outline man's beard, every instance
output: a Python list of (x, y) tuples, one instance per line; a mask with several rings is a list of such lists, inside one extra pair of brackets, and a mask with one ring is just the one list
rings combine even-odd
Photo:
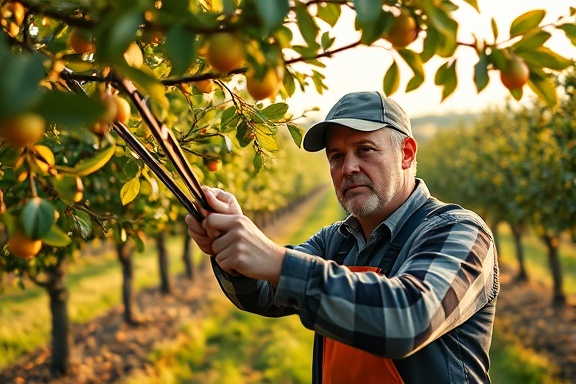
[[(374, 189), (372, 182), (364, 175), (353, 175), (345, 178), (342, 184), (341, 189), (342, 193), (339, 197), (339, 201), (343, 208), (350, 214), (356, 217), (362, 217), (370, 215), (386, 204)], [(370, 193), (347, 193), (347, 189), (353, 185), (361, 185), (370, 190)]]

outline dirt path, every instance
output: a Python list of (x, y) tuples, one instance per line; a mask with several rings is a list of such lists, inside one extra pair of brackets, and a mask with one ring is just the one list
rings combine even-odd
[[(49, 383), (56, 384), (119, 383), (126, 374), (136, 370), (146, 372), (148, 353), (159, 340), (173, 340), (177, 338), (180, 323), (202, 315), (201, 307), (207, 292), (219, 289), (210, 271), (206, 269), (198, 272), (194, 282), (181, 277), (175, 278), (173, 282), (174, 292), (173, 296), (162, 296), (156, 288), (143, 290), (138, 295), (138, 303), (143, 312), (144, 323), (135, 327), (127, 327), (122, 320), (122, 307), (117, 308), (87, 324), (72, 327), (74, 351), (72, 369), (67, 377), (51, 380), (49, 372), (49, 347), (44, 347), (23, 357), (16, 363), (0, 373), (0, 383)], [(497, 312), (501, 324), (507, 331), (519, 333), (520, 338), (537, 351), (545, 354), (561, 368), (562, 379), (576, 378), (576, 307), (570, 306), (563, 311), (555, 311), (550, 307), (550, 290), (535, 283), (514, 284), (511, 270), (503, 265), (501, 280), (502, 286)], [(275, 232), (271, 227), (266, 233), (273, 237)], [(284, 223), (294, 218), (288, 216), (280, 220)], [(301, 210), (310, 209), (306, 204)], [(297, 210), (293, 215), (301, 214)]]
[(514, 275), (509, 266), (501, 265), (501, 292), (498, 299), (497, 308), (497, 316), (504, 331), (514, 334), (528, 347), (547, 357), (549, 361), (557, 364), (559, 369), (558, 378), (569, 383), (576, 383), (576, 296), (568, 298), (568, 305), (563, 309), (554, 309), (551, 304), (552, 298), (552, 293), (550, 288), (535, 282), (518, 283), (514, 281)]

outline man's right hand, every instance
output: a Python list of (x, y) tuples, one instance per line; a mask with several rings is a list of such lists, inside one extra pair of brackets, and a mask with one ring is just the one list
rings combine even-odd
[[(242, 214), (242, 210), (235, 197), (235, 196), (218, 188), (203, 187), (206, 199), (215, 212), (223, 214)], [(212, 244), (215, 239), (214, 237), (210, 237), (200, 222), (197, 221), (192, 215), (188, 214), (185, 219), (188, 226), (188, 231), (190, 235), (204, 253), (211, 255), (215, 254), (212, 248)], [(206, 217), (211, 213), (202, 208), (199, 208), (201, 213)]]

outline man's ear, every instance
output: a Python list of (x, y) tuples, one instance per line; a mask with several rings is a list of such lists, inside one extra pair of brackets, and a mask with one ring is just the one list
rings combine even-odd
[(417, 144), (415, 139), (411, 137), (407, 137), (403, 142), (402, 151), (403, 156), (402, 161), (402, 169), (408, 169), (415, 160), (416, 162)]

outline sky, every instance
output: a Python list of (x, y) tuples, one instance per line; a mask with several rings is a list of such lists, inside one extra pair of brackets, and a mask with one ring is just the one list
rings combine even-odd
[[(418, 117), (428, 115), (440, 115), (450, 113), (478, 113), (489, 107), (504, 104), (509, 93), (502, 85), (497, 72), (490, 70), (490, 84), (478, 95), (473, 79), (473, 67), (478, 60), (478, 56), (472, 48), (460, 47), (455, 54), (458, 59), (457, 70), (459, 80), (457, 90), (448, 98), (441, 103), (442, 88), (434, 84), (434, 74), (444, 60), (433, 58), (425, 65), (426, 79), (423, 85), (415, 91), (404, 94), (403, 90), (413, 73), (406, 67), (401, 66), (401, 81), (399, 90), (391, 96), (402, 106), (410, 117)], [(391, 54), (381, 43), (379, 47), (359, 47), (339, 53), (328, 59), (321, 59), (328, 67), (320, 70), (326, 77), (326, 83), (329, 89), (319, 96), (311, 86), (305, 93), (298, 93), (290, 100), (291, 110), (296, 115), (313, 106), (318, 106), (320, 111), (308, 115), (313, 118), (323, 118), (334, 103), (343, 95), (350, 92), (375, 90), (382, 91), (382, 80), (385, 72), (392, 62)], [(494, 18), (499, 28), (499, 42), (507, 37), (510, 23), (518, 16), (527, 11), (537, 9), (547, 10), (543, 24), (555, 21), (560, 15), (568, 15), (570, 7), (576, 7), (576, 0), (478, 0), (480, 14), (462, 0), (454, 0), (461, 8), (454, 13), (454, 18), (460, 23), (458, 41), (473, 42), (472, 34), (491, 41), (492, 33), (490, 19)], [(332, 31), (332, 36), (336, 37), (334, 48), (356, 41), (358, 37), (353, 27), (353, 12), (342, 18)], [(546, 45), (568, 58), (576, 59), (576, 48), (570, 44), (563, 33), (553, 35)], [(525, 85), (523, 101), (532, 92)], [(419, 51), (417, 41), (409, 47)], [(402, 59), (396, 61), (401, 64)]]

